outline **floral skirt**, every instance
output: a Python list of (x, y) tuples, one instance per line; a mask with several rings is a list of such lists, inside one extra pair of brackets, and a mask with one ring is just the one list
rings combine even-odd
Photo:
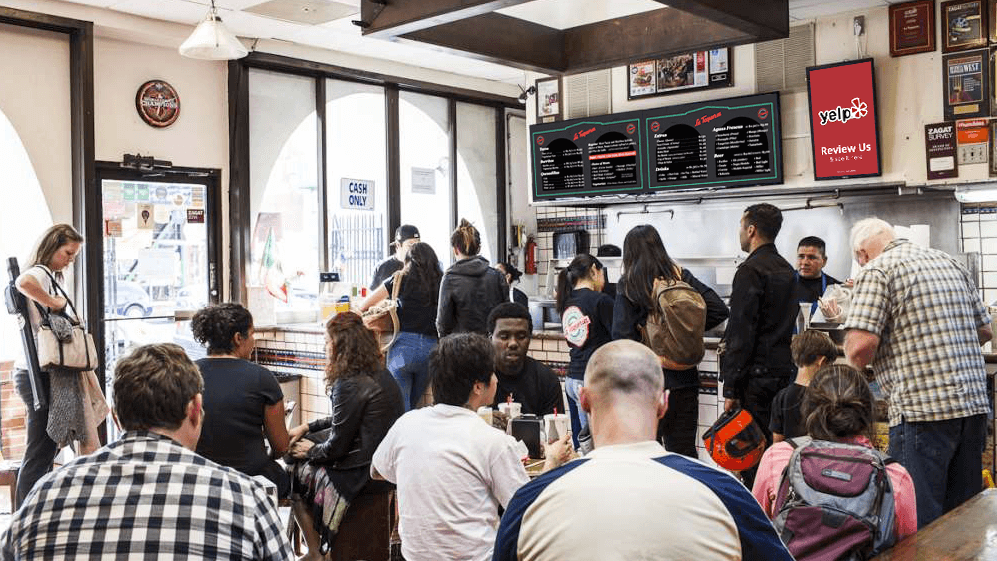
[(321, 553), (326, 554), (331, 548), (349, 504), (340, 494), (335, 487), (326, 468), (320, 465), (315, 465), (309, 462), (299, 462), (288, 467), (293, 477), (294, 492), (299, 495), (311, 514), (315, 528), (320, 536), (322, 546)]

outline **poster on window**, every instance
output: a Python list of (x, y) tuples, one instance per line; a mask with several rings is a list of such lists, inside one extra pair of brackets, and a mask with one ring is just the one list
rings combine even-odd
[(989, 73), (989, 50), (982, 49), (942, 56), (942, 65), (944, 92), (943, 108), (946, 120), (952, 120), (988, 116), (990, 108), (988, 87)]
[(873, 59), (866, 59), (807, 68), (807, 73), (814, 169), (815, 180), (837, 179), (874, 176), (881, 176), (881, 170)]

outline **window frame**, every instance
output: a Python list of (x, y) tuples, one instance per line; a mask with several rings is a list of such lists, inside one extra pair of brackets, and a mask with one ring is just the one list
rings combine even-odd
[[(401, 173), (400, 165), (399, 92), (409, 91), (443, 97), (448, 100), (451, 118), (450, 145), (450, 185), (453, 220), (450, 228), (456, 227), (457, 196), (456, 161), (457, 140), (456, 105), (458, 101), (491, 107), (495, 110), (496, 194), (497, 222), (495, 228), (499, 255), (495, 259), (503, 259), (507, 252), (506, 205), (507, 192), (506, 171), (505, 115), (507, 109), (522, 109), (517, 99), (470, 90), (266, 53), (253, 52), (245, 58), (228, 62), (230, 171), (229, 176), (230, 264), (230, 300), (247, 303), (247, 268), (251, 253), (251, 243), (249, 102), (249, 73), (253, 69), (311, 77), (315, 82), (318, 149), (317, 179), (319, 208), (319, 233), (327, 241), (329, 230), (328, 206), (330, 201), (328, 178), (325, 95), (327, 79), (378, 85), (384, 88), (385, 102), (388, 237), (400, 225), (401, 209), (400, 205)], [(324, 271), (329, 269), (329, 256), (322, 243), (318, 262)]]

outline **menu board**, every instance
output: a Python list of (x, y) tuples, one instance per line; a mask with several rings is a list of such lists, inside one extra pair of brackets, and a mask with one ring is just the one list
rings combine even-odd
[(610, 115), (602, 118), (606, 121), (592, 120), (576, 120), (565, 123), (557, 123), (533, 134), (535, 179), (535, 195), (539, 198), (550, 198), (573, 194), (594, 194), (639, 191), (644, 189), (640, 153), (640, 141), (637, 118), (618, 119)]
[(778, 93), (765, 94), (537, 125), (531, 127), (531, 137), (534, 179), (534, 200), (614, 194), (635, 194), (702, 187), (713, 188), (782, 183), (782, 175)]

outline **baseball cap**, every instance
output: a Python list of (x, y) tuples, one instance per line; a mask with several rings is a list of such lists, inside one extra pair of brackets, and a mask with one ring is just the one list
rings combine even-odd
[(406, 224), (398, 227), (395, 233), (395, 240), (393, 243), (396, 245), (400, 244), (410, 239), (420, 240), (420, 234), (418, 229), (412, 225)]

